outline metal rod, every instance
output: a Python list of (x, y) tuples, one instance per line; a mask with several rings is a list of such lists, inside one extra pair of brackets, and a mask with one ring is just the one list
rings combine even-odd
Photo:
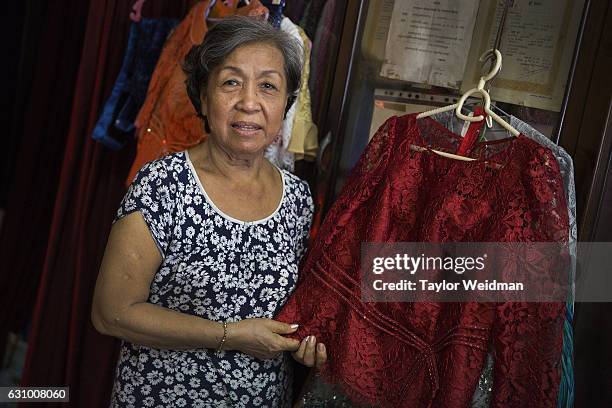
[[(493, 46), (493, 50), (500, 50), (501, 43), (503, 34), (505, 28), (507, 16), (510, 8), (514, 6), (514, 0), (504, 0), (504, 8), (501, 16), (500, 21)], [(490, 61), (489, 72), (494, 68), (495, 64), (495, 54), (493, 53), (486, 59)], [(490, 91), (491, 85), (495, 77), (488, 81), (485, 85), (484, 89), (488, 92)]]
[(504, 9), (501, 16), (500, 22), (496, 36), (493, 48), (499, 50), (501, 43), (502, 38), (505, 27), (507, 17), (509, 10), (514, 4), (514, 0), (504, 0)]
[[(561, 143), (561, 135), (564, 127), (570, 94), (573, 91), (574, 81), (580, 51), (583, 41), (584, 33), (587, 19), (590, 13), (591, 0), (586, 0), (584, 5), (583, 12), (576, 41), (570, 70), (563, 100), (559, 114), (557, 125), (551, 137), (552, 141), (558, 145)], [(573, 152), (569, 153), (573, 156)]]

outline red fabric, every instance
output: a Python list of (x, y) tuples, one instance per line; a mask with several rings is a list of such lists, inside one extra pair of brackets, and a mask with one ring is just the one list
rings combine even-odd
[[(56, 194), (51, 229), (47, 237), (47, 243), (30, 335), (28, 339), (28, 351), (22, 379), (23, 386), (41, 386), (62, 385), (70, 387), (70, 403), (60, 406), (87, 407), (107, 407), (111, 390), (118, 343), (115, 339), (97, 334), (90, 323), (90, 312), (93, 289), (114, 213), (124, 192), (123, 181), (127, 173), (133, 151), (111, 152), (91, 139), (90, 135), (102, 104), (110, 92), (121, 64), (128, 33), (131, 3), (117, 0), (91, 0), (85, 19), (85, 32), (82, 49), (76, 62), (78, 71), (74, 93), (63, 157), (55, 158), (62, 165)], [(163, 15), (173, 17), (182, 16), (190, 6), (191, 1), (171, 2), (153, 0), (144, 4), (143, 15), (150, 17)], [(56, 105), (52, 97), (41, 102), (50, 110)], [(40, 180), (30, 180), (29, 188), (43, 184)], [(58, 406), (61, 404), (41, 403), (36, 406)], [(47, 81), (54, 82), (57, 78), (49, 77)], [(36, 279), (28, 283), (35, 287)], [(59, 143), (56, 138), (48, 143)], [(70, 7), (64, 4), (62, 11)]]
[[(470, 122), (466, 134), (465, 134), (456, 154), (462, 156), (469, 156), (475, 144), (478, 140), (480, 134), (480, 130), (484, 120), (474, 122)], [(474, 111), (474, 116), (484, 115), (484, 111), (481, 107), (477, 107)]]
[(388, 120), (379, 130), (352, 172), (340, 196), (330, 211), (304, 262), (298, 287), (277, 318), (284, 322), (301, 324), (295, 338), (313, 335), (327, 346), (329, 359), (321, 374), (326, 381), (340, 385), (355, 402), (381, 407), (469, 407), (489, 346), (493, 352), (495, 364), (492, 407), (554, 407), (558, 396), (564, 303), (364, 303), (360, 301), (359, 276), (360, 242), (483, 242), (548, 241), (567, 242), (568, 227), (567, 210), (559, 168), (552, 152), (523, 136), (504, 141), (477, 143), (471, 156), (480, 160), (471, 162), (448, 159), (431, 152), (416, 152), (409, 149), (412, 144), (455, 153), (462, 139), (428, 117), (417, 121), (415, 114)]
[[(12, 181), (2, 185), (8, 196), (0, 236), (0, 258), (2, 262), (0, 277), (0, 350), (5, 350), (4, 341), (9, 330), (19, 334), (29, 321), (35, 300), (37, 285), (40, 277), (60, 171), (73, 96), (75, 79), (82, 45), (88, 6), (88, 2), (79, 0), (72, 1), (57, 0), (39, 3), (36, 7), (27, 7), (24, 27), (17, 103), (12, 105), (13, 110), (6, 114), (13, 116), (14, 126), (5, 128), (5, 137), (21, 142), (15, 156), (6, 161), (14, 165)], [(69, 17), (63, 10), (67, 7), (72, 8)], [(15, 82), (17, 78), (11, 77), (6, 80)]]

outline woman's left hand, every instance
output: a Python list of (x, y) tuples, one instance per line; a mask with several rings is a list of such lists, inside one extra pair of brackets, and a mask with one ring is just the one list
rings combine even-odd
[(300, 344), (298, 350), (292, 353), (293, 358), (300, 363), (309, 367), (321, 368), (327, 360), (327, 355), (325, 346), (322, 342), (317, 344), (315, 336), (311, 335), (303, 339)]

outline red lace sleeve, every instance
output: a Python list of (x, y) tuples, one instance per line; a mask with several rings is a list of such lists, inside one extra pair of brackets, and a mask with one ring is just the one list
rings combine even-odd
[[(544, 303), (506, 302), (497, 307), (492, 333), (494, 357), (494, 383), (491, 407), (556, 407), (561, 369), (562, 334), (565, 303)], [(522, 170), (520, 184), (525, 186), (524, 194), (519, 194), (515, 191), (507, 197), (509, 204), (502, 216), (505, 232), (503, 240), (529, 242), (568, 242), (569, 224), (566, 199), (558, 164), (551, 151), (531, 141), (527, 141), (531, 146), (531, 152), (524, 160), (527, 164)]]

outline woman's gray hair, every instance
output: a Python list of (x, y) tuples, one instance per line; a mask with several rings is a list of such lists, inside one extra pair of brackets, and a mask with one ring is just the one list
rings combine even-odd
[(289, 34), (275, 28), (267, 22), (248, 17), (234, 16), (220, 21), (208, 31), (202, 43), (192, 47), (185, 59), (183, 69), (187, 77), (185, 81), (188, 95), (198, 115), (203, 116), (200, 98), (201, 92), (206, 90), (211, 72), (223, 63), (226, 58), (236, 49), (247, 44), (264, 43), (275, 46), (281, 53), (284, 59), (284, 69), (287, 82), (288, 100), (285, 115), (294, 102), (299, 92), (303, 61), (303, 49), (300, 43)]

